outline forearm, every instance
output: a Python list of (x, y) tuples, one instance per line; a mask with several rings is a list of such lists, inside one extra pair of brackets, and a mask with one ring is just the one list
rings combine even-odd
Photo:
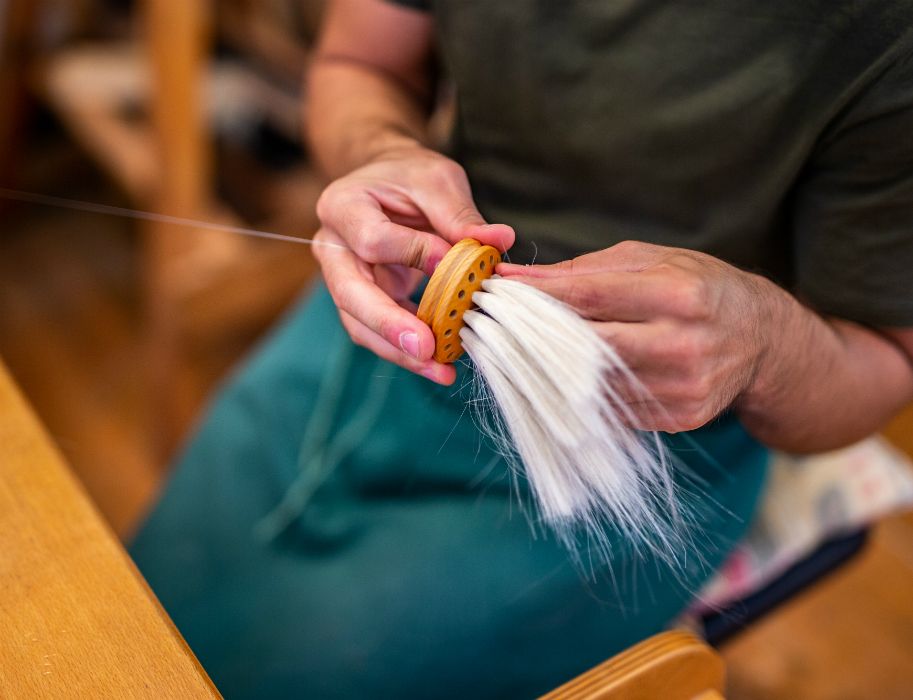
[(396, 80), (357, 62), (329, 55), (322, 59), (318, 54), (309, 72), (309, 88), (305, 122), (307, 135), (313, 155), (324, 172), (331, 179), (341, 176), (365, 164), (381, 153), (398, 147), (415, 145), (423, 140), (427, 116), (419, 94)]
[(758, 440), (772, 447), (798, 453), (830, 450), (849, 444), (877, 431), (913, 397), (913, 368), (910, 357), (902, 346), (884, 334), (844, 320), (823, 318), (808, 309), (782, 290), (771, 290), (771, 304), (763, 327), (776, 334), (765, 339), (763, 352), (756, 376), (734, 405), (746, 427)]
[(338, 178), (368, 163), (384, 152), (423, 142), (432, 89), (429, 66), (434, 37), (432, 21), (429, 13), (413, 11), (382, 0), (331, 0), (327, 3), (325, 20), (309, 72), (305, 124), (312, 155), (330, 179)]

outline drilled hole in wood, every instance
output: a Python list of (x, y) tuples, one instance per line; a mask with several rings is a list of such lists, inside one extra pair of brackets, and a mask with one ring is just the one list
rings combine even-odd
[(480, 270), (484, 270), (486, 266), (486, 265), (485, 261), (480, 261), (479, 266)]
[(449, 313), (449, 317), (451, 318), (455, 318), (457, 314), (457, 310), (455, 309), (451, 309)]
[(453, 359), (454, 355), (454, 352), (451, 352), (446, 355), (447, 359)]
[(492, 265), (494, 264), (494, 260), (493, 256), (490, 256), (489, 259), (489, 264)]
[(463, 299), (465, 296), (465, 292), (464, 290), (460, 290), (457, 295), (459, 299)]
[(452, 335), (452, 329), (448, 328), (444, 333), (444, 337), (448, 337)]
[(468, 277), (468, 281), (471, 283), (475, 281), (476, 277), (475, 273), (473, 272), (471, 273), (470, 273)]
[(452, 343), (448, 343), (444, 345), (444, 349), (445, 351), (450, 349), (452, 347)]

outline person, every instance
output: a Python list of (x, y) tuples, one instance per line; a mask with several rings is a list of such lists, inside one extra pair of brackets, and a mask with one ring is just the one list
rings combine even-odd
[[(748, 1), (489, 3), (448, 0), (337, 0), (330, 2), (308, 85), (307, 128), (314, 158), (332, 181), (318, 201), (317, 255), (324, 279), (222, 391), (132, 549), (139, 566), (216, 683), (228, 697), (524, 697), (545, 692), (669, 623), (743, 534), (761, 491), (770, 449), (812, 453), (843, 446), (875, 431), (913, 397), (913, 5), (903, 2)], [(433, 362), (433, 334), (414, 316), (416, 287), (455, 242), (467, 236), (510, 252), (497, 273), (532, 284), (575, 307), (617, 350), (666, 410), (641, 416), (639, 428), (661, 430), (686, 471), (699, 480), (707, 506), (689, 565), (677, 571), (616, 539), (612, 565), (584, 576), (557, 543), (535, 534), (513, 506), (508, 469), (464, 413), (459, 387), (470, 369)], [(446, 155), (426, 146), (425, 124), (442, 67), (456, 88), (457, 119)]]

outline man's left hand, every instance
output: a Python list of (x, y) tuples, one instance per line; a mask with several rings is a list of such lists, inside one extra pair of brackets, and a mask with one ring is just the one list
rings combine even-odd
[(553, 265), (524, 266), (502, 263), (496, 271), (504, 277), (527, 283), (570, 305), (592, 324), (597, 333), (610, 343), (649, 391), (656, 403), (631, 402), (638, 428), (674, 432), (699, 428), (732, 404), (751, 385), (763, 363), (768, 346), (778, 326), (778, 316), (788, 305), (786, 292), (764, 278), (740, 270), (710, 255), (688, 250), (635, 242), (624, 242), (607, 249)]

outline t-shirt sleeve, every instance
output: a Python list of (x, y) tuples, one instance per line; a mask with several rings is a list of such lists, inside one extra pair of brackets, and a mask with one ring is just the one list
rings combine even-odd
[(796, 191), (794, 217), (796, 291), (802, 299), (821, 312), (875, 326), (913, 327), (913, 52), (893, 63), (853, 101), (818, 147)]
[(430, 10), (430, 6), (431, 0), (386, 0), (386, 2), (418, 10), (426, 11)]

